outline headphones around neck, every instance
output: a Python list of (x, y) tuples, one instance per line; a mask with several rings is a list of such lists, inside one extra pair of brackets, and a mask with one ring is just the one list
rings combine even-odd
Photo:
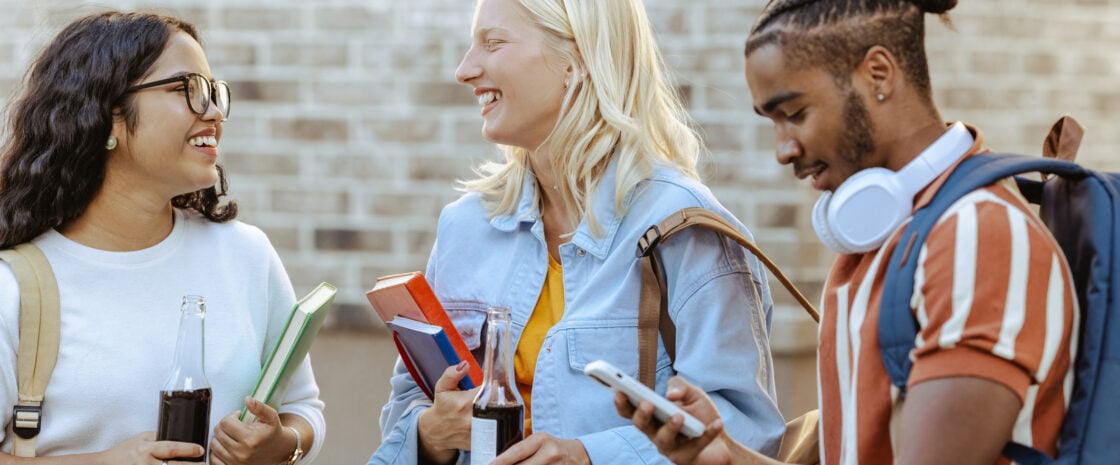
[(877, 249), (912, 213), (914, 196), (948, 168), (972, 146), (973, 139), (963, 123), (958, 122), (898, 172), (880, 167), (863, 169), (847, 179), (833, 192), (825, 191), (815, 204), (812, 215), (813, 226), (820, 240), (833, 251), (843, 254), (864, 253)]

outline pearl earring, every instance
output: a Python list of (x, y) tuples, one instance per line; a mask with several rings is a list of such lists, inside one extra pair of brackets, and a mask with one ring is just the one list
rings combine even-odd
[(110, 135), (105, 145), (106, 150), (112, 151), (116, 148), (118, 144), (118, 139), (114, 136)]
[(876, 96), (877, 101), (882, 102), (885, 100), (885, 95), (881, 93), (877, 93)]

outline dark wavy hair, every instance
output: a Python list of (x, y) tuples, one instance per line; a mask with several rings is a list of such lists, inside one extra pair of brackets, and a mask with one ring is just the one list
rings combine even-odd
[(922, 97), (932, 103), (930, 80), (924, 42), (924, 13), (941, 15), (943, 21), (948, 22), (947, 12), (957, 5), (957, 0), (772, 0), (766, 6), (752, 29), (746, 44), (745, 54), (749, 56), (757, 49), (769, 44), (781, 45), (785, 57), (796, 67), (825, 66), (837, 81), (846, 85), (852, 72), (873, 45), (883, 45), (899, 60), (900, 67)]
[[(195, 26), (176, 18), (162, 15), (111, 11), (83, 17), (67, 25), (39, 55), (28, 71), (23, 92), (10, 110), (8, 131), (9, 139), (0, 156), (0, 249), (28, 241), (50, 229), (60, 227), (83, 213), (104, 182), (108, 152), (105, 147), (116, 114), (122, 116), (130, 133), (140, 118), (126, 89), (143, 78), (162, 53), (170, 37), (179, 30), (199, 40)], [(216, 186), (175, 197), (171, 202), (174, 207), (196, 211), (211, 221), (223, 222), (235, 219), (237, 212), (236, 202), (219, 203), (227, 188), (224, 170), (218, 166), (219, 181)]]

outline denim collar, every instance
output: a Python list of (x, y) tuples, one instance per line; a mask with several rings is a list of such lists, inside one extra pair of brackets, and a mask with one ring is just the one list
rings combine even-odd
[[(616, 238), (623, 216), (615, 206), (617, 170), (617, 160), (612, 157), (602, 179), (596, 188), (591, 199), (595, 213), (603, 232), (601, 237), (595, 238), (585, 219), (581, 219), (570, 242), (560, 247), (574, 246), (584, 250), (601, 259), (608, 254)], [(531, 169), (527, 169), (523, 182), (521, 197), (516, 208), (512, 213), (496, 216), (489, 221), (494, 228), (504, 231), (512, 231), (522, 225), (529, 228), (540, 221), (539, 199), (536, 178)], [(640, 185), (626, 194), (623, 203), (624, 210), (632, 204), (635, 191), (642, 187)]]

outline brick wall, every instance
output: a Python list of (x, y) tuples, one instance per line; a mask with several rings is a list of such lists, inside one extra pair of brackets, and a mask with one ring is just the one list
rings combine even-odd
[[(471, 166), (495, 152), (479, 135), (480, 122), (470, 89), (455, 84), (452, 73), (466, 47), (473, 2), (466, 0), (237, 0), (99, 1), (96, 5), (64, 0), (0, 0), (0, 96), (9, 101), (32, 55), (69, 19), (106, 7), (152, 9), (185, 17), (200, 27), (215, 76), (231, 82), (235, 102), (222, 145), (233, 196), (241, 202), (243, 220), (262, 227), (274, 241), (299, 293), (326, 279), (342, 289), (332, 328), (377, 328), (362, 294), (378, 275), (424, 268), (440, 206), (457, 197), (454, 180), (471, 176)], [(944, 116), (979, 124), (992, 148), (1037, 154), (1049, 125), (1064, 112), (1074, 115), (1088, 128), (1080, 159), (1090, 167), (1120, 171), (1120, 124), (1113, 121), (1120, 108), (1120, 0), (965, 0), (953, 13), (954, 31), (929, 18), (929, 51), (935, 95)], [(705, 163), (707, 179), (721, 200), (754, 230), (762, 246), (816, 299), (832, 256), (816, 240), (807, 219), (816, 194), (773, 160), (774, 139), (769, 123), (753, 114), (743, 75), (742, 44), (763, 0), (646, 0), (663, 48), (713, 155)], [(773, 337), (786, 385), (800, 383), (782, 403), (796, 411), (814, 402), (811, 351), (816, 333), (778, 289), (774, 292), (780, 304)]]
[[(108, 7), (149, 9), (179, 15), (199, 25), (215, 75), (232, 83), (234, 104), (223, 142), (223, 160), (230, 172), (231, 192), (241, 203), (243, 219), (267, 230), (281, 253), (299, 291), (326, 279), (342, 287), (340, 316), (349, 324), (371, 324), (361, 293), (378, 275), (422, 268), (433, 239), (432, 230), (441, 206), (457, 196), (454, 180), (471, 176), (470, 166), (495, 152), (480, 136), (476, 104), (467, 87), (455, 84), (452, 73), (466, 47), (472, 9), (466, 0), (338, 0), (324, 2), (250, 0), (109, 1), (92, 4), (61, 0), (3, 1), (6, 13), (0, 21), (0, 95), (10, 97), (31, 57), (67, 20)], [(1081, 159), (1092, 167), (1120, 169), (1108, 155), (1120, 148), (1120, 133), (1107, 117), (1120, 111), (1120, 0), (992, 0), (965, 2), (953, 12), (955, 31), (930, 18), (928, 43), (935, 93), (944, 115), (981, 124), (992, 147), (1036, 153), (1049, 124), (1062, 113), (1075, 114), (1088, 128)], [(831, 257), (818, 246), (805, 218), (815, 194), (773, 161), (773, 136), (767, 122), (753, 114), (742, 74), (741, 44), (763, 1), (651, 0), (647, 2), (665, 54), (675, 72), (713, 155), (706, 161), (707, 180), (723, 201), (755, 231), (768, 250), (813, 292)]]

